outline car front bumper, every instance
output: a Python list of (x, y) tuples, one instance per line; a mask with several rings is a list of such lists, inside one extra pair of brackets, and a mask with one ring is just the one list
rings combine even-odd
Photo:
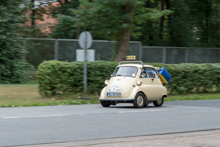
[(99, 100), (102, 101), (133, 101), (135, 99), (131, 98), (101, 98), (100, 96)]

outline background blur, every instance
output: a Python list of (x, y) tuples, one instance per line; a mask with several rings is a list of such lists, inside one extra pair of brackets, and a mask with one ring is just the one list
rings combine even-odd
[(27, 67), (32, 67), (31, 71), (35, 72), (40, 64), (44, 61), (51, 60), (67, 61), (69, 62), (76, 61), (76, 50), (80, 48), (78, 44), (78, 38), (80, 33), (84, 31), (89, 31), (92, 35), (94, 40), (91, 49), (95, 49), (95, 60), (116, 61), (124, 60), (127, 55), (136, 55), (138, 60), (150, 63), (163, 63), (168, 64), (191, 63), (220, 63), (220, 31), (219, 33), (220, 25), (219, 19), (220, 9), (219, 0), (123, 0), (58, 0), (9, 0), (7, 1), (1, 1), (0, 10), (1, 15), (0, 18), (0, 64), (1, 62), (0, 70), (3, 84), (6, 81), (10, 83), (22, 82), (18, 77), (24, 73)]
[[(137, 59), (143, 61), (143, 62), (154, 63), (176, 64), (181, 63), (219, 63), (219, 58), (218, 54), (219, 48), (197, 47), (180, 47), (146, 46), (142, 46), (142, 42), (134, 41), (129, 41), (129, 50), (128, 55), (136, 55)], [(77, 39), (60, 39), (38, 38), (27, 38), (22, 41), (25, 41), (25, 48), (26, 52), (23, 57), (29, 63), (33, 65), (37, 68), (37, 66), (45, 60), (55, 60), (73, 62), (71, 61), (76, 61), (76, 50), (81, 48), (80, 47)], [(101, 40), (94, 40), (92, 45), (90, 48), (95, 50), (95, 60), (99, 60), (112, 61), (113, 49), (115, 43), (117, 43), (113, 41)]]

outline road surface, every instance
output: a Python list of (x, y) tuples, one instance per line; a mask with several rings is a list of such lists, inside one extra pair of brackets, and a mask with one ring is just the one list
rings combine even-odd
[(141, 109), (136, 109), (130, 104), (121, 104), (108, 108), (104, 108), (97, 104), (93, 105), (81, 105), (59, 106), (33, 107), (7, 108), (0, 108), (0, 146), (8, 146), (25, 145), (38, 144), (51, 143), (68, 142), (84, 140), (105, 139), (125, 137), (129, 137), (150, 135), (172, 133), (205, 130), (216, 129), (220, 129), (220, 100), (206, 100), (202, 101), (189, 101), (167, 102), (164, 103), (163, 107), (158, 108), (153, 106), (152, 104), (145, 108)]

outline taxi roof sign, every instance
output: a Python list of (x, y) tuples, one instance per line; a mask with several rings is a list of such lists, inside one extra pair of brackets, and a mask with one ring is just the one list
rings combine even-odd
[(126, 60), (136, 60), (136, 56), (132, 55), (133, 56), (128, 56), (127, 55)]

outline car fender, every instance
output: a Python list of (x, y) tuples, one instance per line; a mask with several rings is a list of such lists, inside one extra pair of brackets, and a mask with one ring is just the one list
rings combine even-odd
[(164, 90), (161, 97), (167, 97), (168, 96), (167, 93), (167, 88), (165, 87), (164, 86)]
[(129, 98), (133, 98), (134, 99), (137, 93), (141, 91), (140, 90), (139, 86), (137, 86), (134, 88), (133, 89), (130, 95), (129, 94)]
[[(147, 97), (147, 93), (146, 93), (142, 90), (144, 89), (138, 86), (136, 86), (132, 91), (130, 95), (129, 94), (129, 98), (133, 98), (133, 100), (138, 92), (143, 92), (146, 97)], [(163, 87), (163, 91), (161, 97), (167, 97), (167, 91), (166, 87)]]
[(104, 87), (101, 92), (100, 97), (104, 98), (105, 97), (105, 93), (106, 87)]

